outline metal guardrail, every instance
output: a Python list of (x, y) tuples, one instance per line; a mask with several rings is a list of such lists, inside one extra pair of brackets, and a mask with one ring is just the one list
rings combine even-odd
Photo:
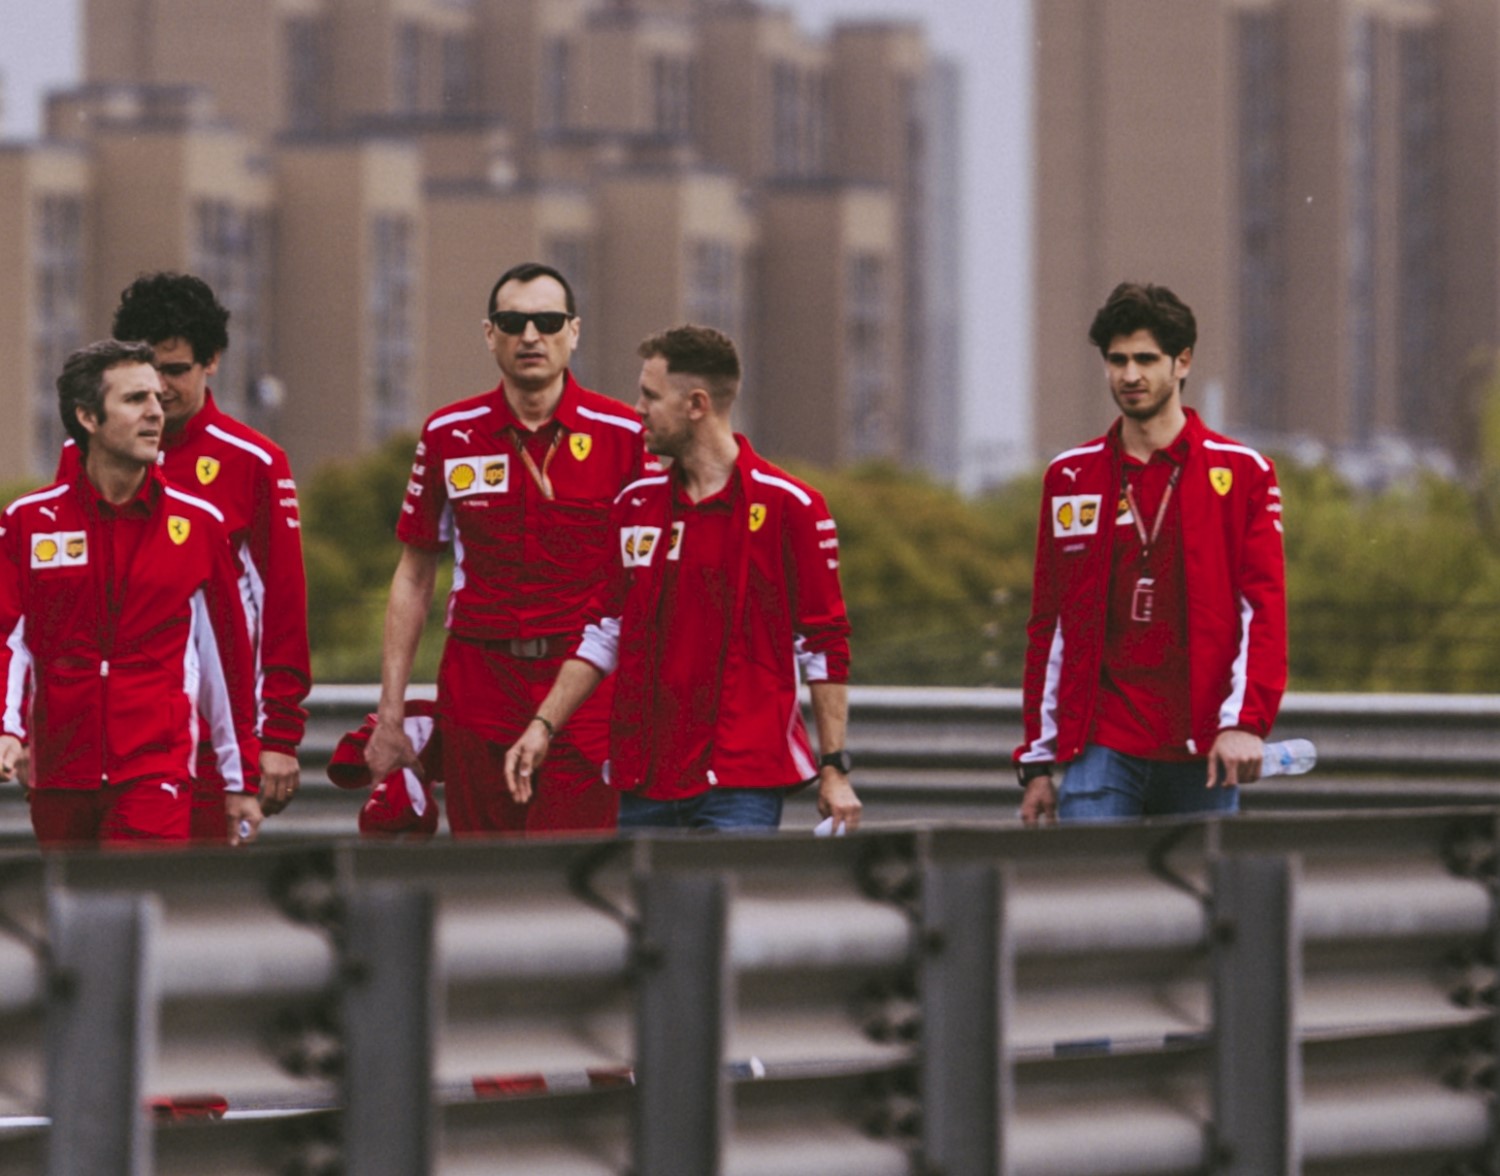
[(1331, 814), (1027, 831), (985, 826), (864, 833), (836, 840), (784, 835), (388, 845), (312, 842), (243, 852), (0, 854), (0, 1171), (24, 1176), (482, 1172), (496, 1176), (931, 1176), (1156, 1176), (1160, 1174), (1359, 1176), (1492, 1171), (1500, 1146), (1493, 1124), (1497, 921), (1493, 905), (1500, 810), (1472, 809), (1382, 814)]
[[(1500, 803), (1500, 695), (1343, 695), (1291, 694), (1282, 709), (1276, 737), (1308, 737), (1319, 746), (1319, 766), (1310, 776), (1262, 781), (1241, 794), (1245, 810), (1265, 812)], [(900, 827), (915, 822), (1013, 819), (1021, 796), (1010, 768), (1010, 754), (1021, 734), (1021, 692), (1008, 689), (852, 687), (849, 743), (857, 758), (856, 778), (872, 827)], [(337, 790), (326, 778), (326, 764), (338, 739), (376, 706), (378, 687), (358, 685), (316, 687), (309, 701), (310, 720), (302, 754), (304, 787), (296, 804), (264, 826), (263, 838), (271, 842), (344, 836), (353, 833), (364, 794)], [(30, 842), (29, 818), (18, 788), (0, 788), (0, 844)], [(809, 828), (816, 823), (810, 795), (800, 795), (789, 800), (785, 828)], [(414, 688), (413, 696), (433, 697), (431, 686)]]

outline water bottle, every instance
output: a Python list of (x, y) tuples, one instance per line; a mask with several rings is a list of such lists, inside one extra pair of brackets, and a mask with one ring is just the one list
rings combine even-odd
[(1265, 743), (1261, 777), (1305, 774), (1314, 767), (1317, 757), (1316, 745), (1306, 739), (1293, 739), (1284, 741)]

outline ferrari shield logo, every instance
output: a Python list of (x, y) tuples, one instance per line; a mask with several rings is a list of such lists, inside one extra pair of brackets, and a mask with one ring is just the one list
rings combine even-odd
[(756, 532), (762, 527), (765, 521), (767, 511), (764, 503), (752, 503), (749, 509), (749, 528), (751, 532)]
[(1211, 485), (1220, 496), (1226, 495), (1231, 488), (1233, 480), (1232, 470), (1225, 467), (1214, 467), (1209, 470)]
[(191, 527), (189, 520), (181, 516), (172, 515), (168, 520), (168, 528), (169, 536), (174, 543), (180, 545), (186, 541), (190, 533)]
[(215, 480), (221, 468), (221, 463), (216, 459), (210, 456), (199, 457), (195, 466), (196, 476), (201, 485), (207, 486)]
[(580, 462), (586, 459), (591, 451), (592, 439), (589, 434), (581, 433), (574, 433), (569, 436), (569, 449), (573, 456)]

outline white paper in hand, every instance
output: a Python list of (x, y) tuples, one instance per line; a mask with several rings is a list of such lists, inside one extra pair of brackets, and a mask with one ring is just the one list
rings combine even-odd
[(846, 833), (846, 824), (841, 819), (835, 827), (834, 818), (831, 816), (824, 819), (816, 825), (813, 831), (817, 837), (842, 836)]

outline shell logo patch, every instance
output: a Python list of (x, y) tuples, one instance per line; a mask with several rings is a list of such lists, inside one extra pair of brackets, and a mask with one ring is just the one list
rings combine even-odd
[(206, 486), (212, 483), (220, 472), (221, 464), (218, 460), (210, 456), (204, 456), (199, 458), (195, 464), (195, 473), (200, 484)]
[(760, 530), (766, 519), (767, 509), (764, 503), (752, 503), (749, 509), (749, 529), (752, 533)]
[(191, 529), (190, 521), (185, 517), (173, 515), (169, 516), (167, 526), (169, 536), (174, 544), (180, 545), (184, 543), (189, 536)]
[(502, 493), (508, 491), (510, 460), (507, 454), (469, 456), (444, 460), (444, 475), (449, 497), (455, 499), (476, 495)]
[(1216, 492), (1221, 496), (1227, 495), (1233, 484), (1233, 471), (1226, 467), (1212, 467), (1209, 472), (1210, 482)]
[(569, 438), (569, 449), (575, 459), (581, 462), (586, 459), (591, 451), (592, 445), (591, 435), (583, 433), (572, 433)]
[(649, 526), (630, 526), (620, 528), (622, 567), (650, 566), (659, 539), (662, 533), (662, 528)]
[(1056, 538), (1097, 534), (1098, 529), (1102, 495), (1085, 495), (1055, 496), (1052, 500), (1053, 534)]
[(87, 540), (86, 531), (44, 533), (33, 535), (31, 542), (30, 567), (36, 569), (46, 569), (81, 566), (88, 563)]

